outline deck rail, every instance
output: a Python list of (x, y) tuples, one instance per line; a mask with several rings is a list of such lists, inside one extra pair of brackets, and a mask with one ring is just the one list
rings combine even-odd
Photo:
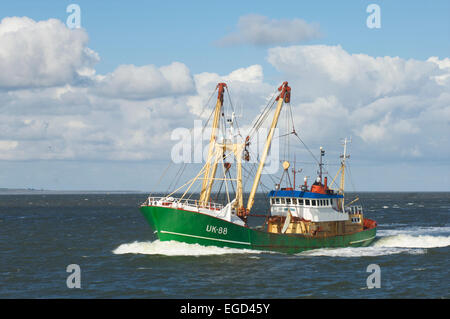
[(167, 197), (154, 197), (150, 196), (143, 204), (145, 206), (153, 206), (172, 207), (176, 207), (189, 206), (199, 208), (203, 208), (217, 210), (221, 210), (224, 206), (221, 204), (213, 202), (208, 202), (206, 205), (197, 200), (181, 198)]

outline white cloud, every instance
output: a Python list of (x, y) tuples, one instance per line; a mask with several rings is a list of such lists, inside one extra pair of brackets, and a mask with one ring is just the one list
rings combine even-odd
[(9, 151), (14, 149), (18, 146), (18, 142), (17, 141), (5, 140), (0, 140), (0, 150), (3, 151)]
[[(179, 127), (191, 128), (217, 84), (225, 81), (228, 85), (241, 129), (245, 130), (265, 105), (279, 83), (272, 84), (265, 79), (262, 65), (253, 65), (222, 74), (207, 72), (191, 75), (188, 66), (178, 62), (165, 66), (147, 66), (121, 65), (107, 75), (96, 75), (92, 65), (99, 58), (87, 48), (87, 33), (82, 30), (68, 30), (61, 22), (54, 20), (36, 22), (27, 18), (5, 18), (0, 25), (0, 65), (8, 71), (0, 75), (0, 105), (1, 159), (16, 160), (55, 159), (88, 159), (121, 161), (132, 160), (169, 159), (172, 142), (170, 138), (172, 130)], [(364, 54), (351, 54), (339, 46), (314, 45), (306, 46), (277, 47), (268, 50), (268, 60), (280, 73), (278, 77), (288, 81), (292, 89), (291, 103), (293, 108), (296, 129), (311, 148), (325, 144), (337, 146), (340, 137), (354, 136), (354, 153), (369, 159), (403, 159), (432, 158), (448, 159), (450, 155), (449, 127), (450, 111), (450, 59), (433, 57), (425, 61), (395, 57), (374, 57)], [(21, 43), (27, 43), (30, 50), (19, 51)], [(81, 74), (90, 80), (80, 86)], [(43, 69), (36, 61), (54, 66)], [(52, 36), (52, 41), (46, 39), (44, 29)], [(25, 60), (19, 64), (19, 56)]]
[(292, 88), (292, 103), (296, 110), (296, 125), (305, 138), (314, 144), (329, 140), (330, 137), (338, 138), (346, 136), (360, 137), (359, 141), (354, 142), (358, 146), (355, 152), (369, 160), (392, 158), (401, 159), (426, 158), (442, 159), (450, 157), (449, 125), (450, 97), (450, 86), (448, 82), (450, 71), (448, 58), (443, 59), (431, 58), (425, 61), (395, 57), (374, 57), (364, 54), (350, 54), (339, 46), (313, 45), (315, 46), (294, 46), (283, 48), (279, 47), (268, 50), (268, 60), (289, 81)]
[(96, 53), (87, 47), (88, 36), (85, 30), (81, 29), (69, 30), (61, 21), (54, 19), (38, 22), (26, 17), (8, 17), (1, 20), (0, 25), (0, 72), (0, 89), (18, 89), (23, 88), (55, 86), (82, 80), (85, 76), (94, 74), (92, 67), (100, 59)]
[[(266, 99), (275, 89), (275, 87), (265, 82), (263, 72), (262, 66), (258, 65), (252, 65), (248, 67), (237, 69), (226, 75), (220, 75), (216, 73), (205, 72), (194, 75), (195, 83), (198, 93), (189, 97), (187, 103), (194, 114), (200, 115), (204, 107), (218, 83), (223, 82), (227, 84), (231, 96), (232, 102), (238, 117), (244, 117), (250, 120), (267, 103)], [(202, 116), (207, 118), (209, 115), (204, 112)]]
[(229, 82), (238, 81), (236, 82), (257, 83), (262, 83), (263, 79), (263, 71), (261, 66), (259, 65), (253, 65), (246, 68), (241, 68), (231, 72), (229, 75), (224, 77), (224, 80)]
[[(417, 91), (428, 89), (430, 85), (434, 87), (435, 81), (430, 81), (430, 77), (439, 75), (443, 73), (436, 63), (411, 59), (407, 60), (396, 57), (374, 57), (364, 54), (350, 54), (340, 46), (312, 45), (314, 46), (293, 46), (284, 48), (280, 47), (268, 49), (268, 61), (280, 71), (290, 77), (294, 77), (296, 82), (303, 84), (308, 84), (308, 90), (303, 90), (302, 96), (315, 97), (320, 96), (325, 91), (344, 99), (355, 106), (359, 103), (364, 103), (384, 96), (416, 93)], [(353, 94), (347, 94), (348, 87), (352, 90)]]
[(435, 77), (435, 80), (440, 84), (449, 86), (450, 84), (450, 58), (445, 58), (441, 60), (440, 61), (438, 57), (431, 57), (426, 61), (432, 62), (438, 65), (439, 68), (445, 72), (441, 75)]
[(103, 77), (98, 77), (94, 92), (109, 97), (142, 100), (158, 97), (172, 95), (192, 93), (194, 90), (194, 84), (189, 70), (185, 64), (175, 62), (169, 65), (160, 67), (159, 68), (153, 65), (140, 66), (128, 65), (121, 65), (112, 72)]
[(11, 160), (58, 159), (135, 160), (164, 157), (172, 127), (192, 125), (190, 110), (186, 103), (187, 94), (196, 94), (194, 81), (187, 66), (178, 62), (159, 67), (152, 65), (141, 66), (121, 65), (107, 75), (97, 75), (93, 66), (99, 59), (98, 55), (87, 47), (88, 37), (84, 29), (69, 30), (61, 21), (53, 19), (37, 22), (26, 17), (4, 18), (0, 24), (0, 107), (0, 128), (3, 139), (0, 143), (1, 158)]
[(225, 46), (230, 46), (244, 44), (250, 44), (258, 46), (264, 46), (299, 43), (311, 40), (320, 37), (319, 28), (317, 24), (309, 24), (305, 21), (297, 18), (293, 19), (270, 19), (264, 16), (255, 14), (251, 14), (240, 17), (237, 26), (237, 31), (224, 37), (217, 42), (218, 45)]
[[(170, 149), (174, 142), (170, 140), (172, 130), (179, 127), (191, 128), (198, 117), (197, 111), (202, 107), (218, 83), (224, 81), (228, 84), (234, 104), (242, 121), (247, 122), (253, 118), (265, 104), (265, 97), (273, 91), (274, 87), (263, 82), (262, 66), (255, 65), (239, 69), (224, 75), (212, 73), (203, 73), (195, 75), (195, 83), (189, 84), (193, 88), (192, 95), (174, 93), (168, 97), (154, 91), (145, 98), (137, 99), (136, 91), (132, 94), (99, 94), (93, 80), (91, 87), (79, 87), (70, 85), (48, 88), (14, 90), (0, 95), (4, 102), (0, 106), (3, 111), (0, 117), (0, 130), (10, 139), (18, 142), (15, 148), (9, 150), (9, 158), (20, 160), (47, 159), (96, 160), (111, 160), (115, 161), (130, 160), (169, 159)], [(169, 73), (163, 67), (157, 68), (158, 72), (165, 73), (176, 84), (177, 70), (181, 70), (180, 77), (190, 73), (184, 71), (188, 67), (175, 64), (176, 67), (168, 67)], [(215, 103), (215, 95), (209, 105), (210, 109)], [(137, 83), (143, 79), (139, 77), (135, 82), (132, 78), (130, 82)], [(229, 107), (228, 95), (224, 102)]]

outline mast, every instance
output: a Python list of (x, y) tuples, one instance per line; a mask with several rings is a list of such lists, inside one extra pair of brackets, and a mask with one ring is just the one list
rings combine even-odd
[[(351, 142), (351, 140), (349, 140), (346, 138), (345, 138), (343, 143), (344, 147), (344, 151), (342, 155), (340, 156), (342, 160), (341, 161), (341, 172), (340, 181), (339, 194), (344, 195), (345, 181), (345, 175), (346, 159), (350, 157), (350, 155), (347, 155), (347, 142)], [(340, 205), (342, 208), (343, 211), (344, 209), (344, 198), (342, 198)]]
[(296, 187), (296, 171), (295, 166), (296, 158), (294, 154), (294, 166), (292, 171), (293, 173), (293, 188), (295, 191)]
[(212, 187), (217, 168), (217, 161), (212, 157), (215, 157), (215, 147), (217, 136), (217, 130), (218, 130), (221, 111), (223, 104), (223, 99), (224, 89), (228, 86), (224, 83), (220, 83), (217, 85), (218, 91), (218, 95), (212, 125), (212, 130), (209, 144), (209, 148), (207, 160), (205, 168), (205, 172), (199, 199), (200, 203), (204, 205), (209, 201)]
[(277, 90), (282, 92), (280, 94), (277, 98), (278, 102), (268, 136), (267, 137), (266, 142), (261, 158), (253, 184), (248, 200), (246, 213), (249, 213), (254, 203), (254, 199), (256, 192), (260, 179), (263, 167), (265, 163), (268, 153), (278, 121), (279, 116), (282, 108), (283, 102), (290, 103), (290, 93), (291, 89), (288, 85), (288, 82), (284, 82)]
[(321, 183), (322, 183), (323, 179), (322, 180), (323, 170), (323, 157), (325, 154), (325, 149), (324, 151), (322, 145), (320, 148), (320, 156), (319, 171), (319, 175)]

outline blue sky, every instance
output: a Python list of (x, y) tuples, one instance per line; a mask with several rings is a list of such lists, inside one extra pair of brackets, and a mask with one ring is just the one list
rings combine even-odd
[[(330, 139), (317, 140), (305, 133), (304, 138), (312, 149), (325, 144), (334, 156), (340, 152), (339, 138), (353, 133), (355, 157), (353, 175), (360, 190), (450, 190), (449, 171), (449, 129), (450, 13), (450, 1), (283, 1), (167, 1), (30, 1), (0, 2), (0, 20), (6, 17), (28, 17), (37, 22), (55, 18), (65, 24), (68, 14), (65, 8), (72, 3), (80, 5), (82, 33), (67, 35), (60, 25), (55, 26), (55, 40), (46, 42), (45, 34), (35, 33), (43, 38), (42, 47), (29, 39), (35, 57), (61, 43), (60, 50), (66, 50), (68, 35), (77, 44), (71, 62), (60, 61), (50, 76), (47, 72), (34, 73), (34, 64), (13, 59), (22, 52), (6, 52), (4, 63), (9, 67), (10, 79), (0, 77), (0, 100), (3, 104), (0, 116), (0, 149), (13, 152), (0, 158), (0, 187), (60, 189), (115, 190), (119, 189), (152, 190), (165, 159), (154, 154), (170, 155), (170, 150), (152, 140), (156, 133), (169, 132), (179, 126), (191, 127), (196, 115), (194, 101), (203, 101), (213, 84), (209, 79), (230, 81), (238, 99), (260, 105), (275, 86), (288, 78), (294, 85), (296, 107), (307, 111), (297, 119), (300, 127), (309, 128), (306, 116), (318, 127), (323, 119), (313, 110), (324, 110), (329, 118), (324, 120)], [(239, 20), (253, 14), (274, 21), (293, 21), (301, 19), (320, 32), (320, 36), (292, 43), (272, 43), (257, 45), (244, 41), (235, 45), (218, 45), (223, 37), (239, 32)], [(164, 78), (165, 67), (170, 65), (172, 73), (180, 74), (176, 81), (169, 76), (168, 81), (181, 86), (162, 92), (147, 83), (157, 73)], [(377, 3), (381, 9), (381, 29), (369, 29), (366, 24), (368, 4)], [(170, 114), (151, 113), (161, 105), (184, 118), (184, 122), (170, 118)], [(144, 125), (148, 118), (158, 122), (158, 131)], [(76, 69), (92, 72), (87, 77), (83, 72), (82, 86)], [(349, 119), (331, 116), (337, 109)], [(168, 136), (161, 136), (162, 144), (168, 145)], [(31, 75), (26, 78), (14, 77), (15, 73)], [(321, 70), (328, 70), (328, 77), (321, 78)], [(122, 147), (126, 141), (133, 141), (133, 146)], [(437, 76), (442, 78), (437, 86), (434, 80)], [(152, 151), (139, 153), (146, 146)], [(0, 36), (0, 41), (14, 41)], [(125, 82), (114, 82), (124, 76)], [(22, 24), (21, 20), (7, 24)], [(361, 79), (356, 68), (363, 74)]]

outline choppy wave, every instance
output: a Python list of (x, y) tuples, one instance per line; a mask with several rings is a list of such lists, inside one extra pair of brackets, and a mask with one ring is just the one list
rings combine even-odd
[(200, 256), (213, 255), (236, 254), (254, 254), (259, 253), (258, 251), (243, 249), (236, 249), (225, 247), (224, 248), (212, 246), (205, 246), (197, 244), (190, 244), (173, 241), (166, 241), (162, 242), (158, 240), (153, 241), (137, 242), (122, 244), (113, 251), (114, 254), (138, 254), (155, 255), (178, 256)]

